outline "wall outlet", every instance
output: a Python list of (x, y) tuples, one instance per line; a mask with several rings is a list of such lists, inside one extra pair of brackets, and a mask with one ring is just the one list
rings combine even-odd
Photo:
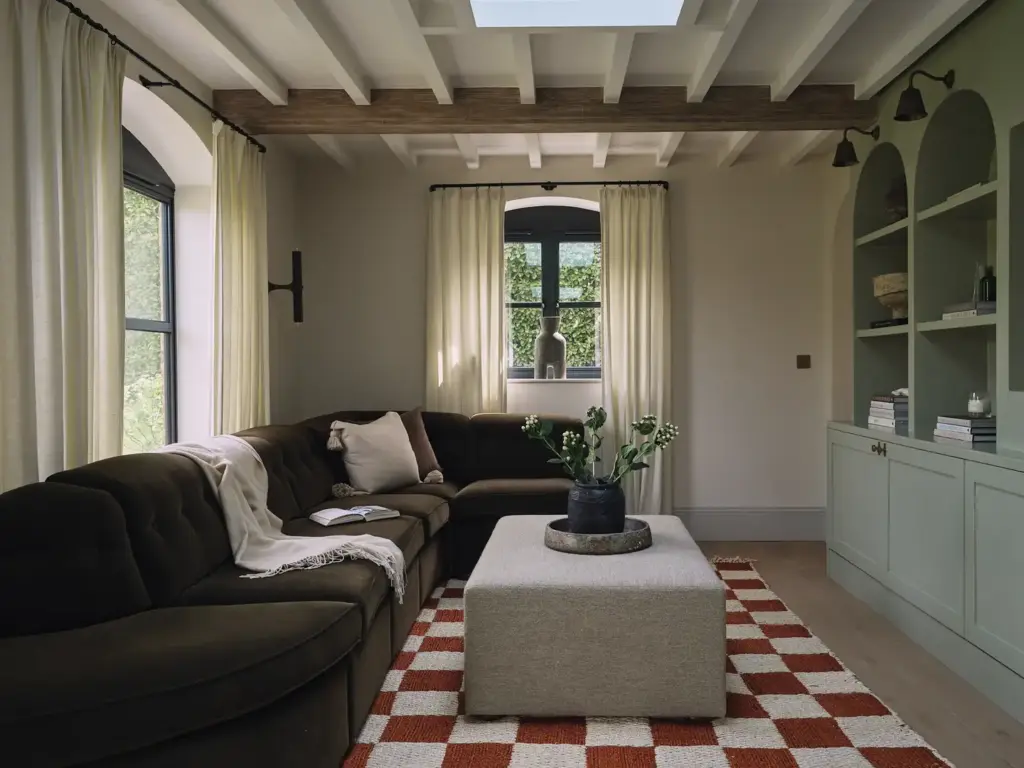
[(811, 369), (811, 356), (806, 354), (801, 354), (796, 356), (796, 365), (797, 369)]

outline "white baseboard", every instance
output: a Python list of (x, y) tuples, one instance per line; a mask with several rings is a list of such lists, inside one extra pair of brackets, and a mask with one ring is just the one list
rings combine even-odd
[(821, 508), (684, 508), (675, 510), (675, 514), (681, 518), (693, 538), (698, 541), (823, 541), (825, 537), (825, 510)]

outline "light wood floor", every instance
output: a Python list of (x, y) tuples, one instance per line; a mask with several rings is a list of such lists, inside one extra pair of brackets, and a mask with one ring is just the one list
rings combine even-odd
[(863, 603), (827, 578), (824, 544), (810, 542), (705, 542), (700, 545), (708, 555), (741, 556), (757, 559), (755, 565), (767, 584), (866, 686), (958, 768), (1024, 768), (1024, 727)]

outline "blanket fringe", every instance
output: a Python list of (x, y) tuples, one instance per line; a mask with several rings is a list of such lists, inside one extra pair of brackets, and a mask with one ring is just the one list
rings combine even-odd
[(350, 559), (362, 559), (371, 561), (384, 569), (401, 605), (406, 587), (406, 578), (403, 568), (395, 568), (395, 561), (375, 550), (362, 548), (351, 545), (343, 545), (324, 553), (281, 565), (274, 569), (242, 575), (241, 578), (256, 579), (272, 577), (288, 571), (301, 570), (311, 570)]
[(741, 563), (748, 564), (756, 562), (758, 561), (754, 558), (735, 556), (713, 556), (710, 561), (714, 564), (723, 564), (734, 563), (739, 564)]

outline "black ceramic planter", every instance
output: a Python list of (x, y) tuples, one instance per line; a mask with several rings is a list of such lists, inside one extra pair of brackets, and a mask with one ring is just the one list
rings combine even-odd
[(625, 526), (625, 496), (619, 483), (612, 484), (602, 483), (586, 484), (576, 483), (570, 491), (567, 511), (569, 530), (573, 533), (595, 533), (600, 534), (621, 533)]

